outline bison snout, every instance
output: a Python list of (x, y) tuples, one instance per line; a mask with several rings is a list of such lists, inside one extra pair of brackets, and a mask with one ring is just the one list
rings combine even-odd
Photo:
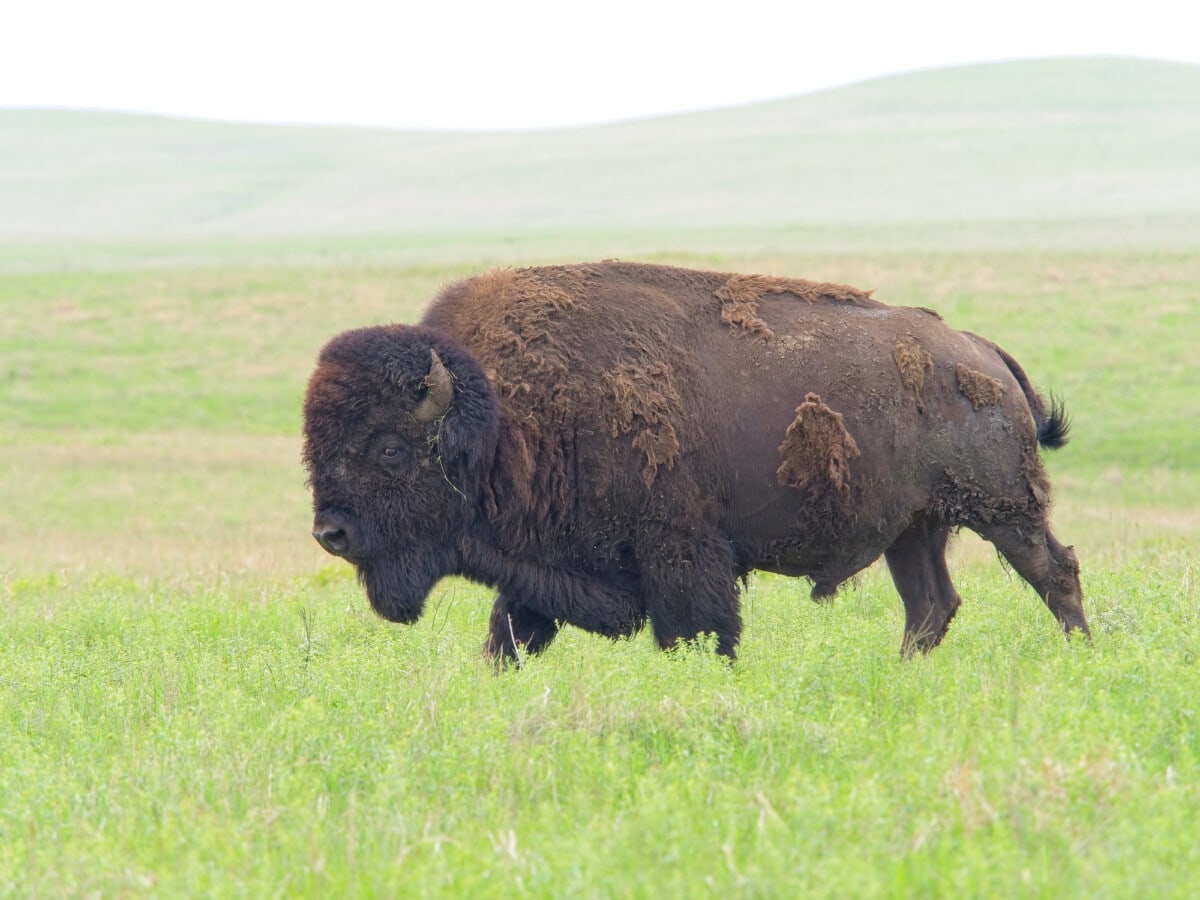
[(352, 554), (356, 542), (353, 530), (349, 524), (335, 517), (323, 516), (318, 517), (311, 532), (313, 536), (323, 549), (334, 556), (347, 556)]

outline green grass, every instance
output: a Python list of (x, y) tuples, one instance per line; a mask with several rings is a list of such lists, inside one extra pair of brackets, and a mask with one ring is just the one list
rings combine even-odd
[(457, 582), (438, 590), (431, 614), (409, 630), (387, 626), (366, 613), (356, 585), (340, 568), (247, 591), (219, 583), (188, 592), (102, 577), (75, 585), (53, 579), (10, 582), (0, 646), (0, 892), (60, 895), (766, 896), (1187, 895), (1195, 865), (1194, 823), (1200, 811), (1200, 727), (1194, 707), (1200, 639), (1194, 571), (1184, 553), (1168, 552), (1111, 572), (1090, 569), (1085, 578), (1097, 640), (1093, 648), (1063, 642), (1033, 594), (989, 570), (959, 578), (968, 602), (943, 649), (903, 665), (895, 652), (903, 614), (882, 574), (829, 607), (814, 605), (787, 579), (756, 578), (746, 597), (747, 629), (741, 660), (731, 669), (703, 650), (661, 655), (646, 635), (616, 645), (573, 631), (519, 674), (495, 677), (477, 653), (487, 596)]
[[(80, 247), (72, 265), (61, 247), (0, 263), (0, 604), (0, 895), (824, 896), (881, 895), (1189, 896), (1197, 861), (1193, 835), (1200, 808), (1200, 723), (1195, 712), (1200, 634), (1195, 558), (1200, 529), (1200, 457), (1194, 329), (1200, 258), (1193, 250), (1006, 246), (1004, 235), (980, 248), (970, 233), (917, 252), (869, 230), (812, 244), (766, 229), (717, 240), (700, 231), (665, 238), (642, 232), (393, 245), (381, 240)], [(1063, 642), (1043, 604), (978, 541), (964, 534), (952, 563), (965, 604), (944, 645), (928, 658), (900, 663), (901, 604), (878, 566), (827, 607), (811, 604), (803, 583), (759, 575), (745, 594), (746, 639), (732, 668), (702, 649), (661, 655), (646, 634), (614, 644), (571, 629), (523, 671), (496, 677), (480, 657), (489, 592), (455, 579), (441, 584), (419, 624), (405, 629), (376, 620), (349, 571), (314, 547), (299, 455), (299, 400), (319, 344), (345, 326), (412, 318), (442, 282), (500, 261), (597, 258), (617, 247), (626, 257), (841, 280), (875, 288), (880, 299), (936, 307), (955, 325), (992, 336), (1023, 362), (1039, 385), (1063, 392), (1075, 417), (1075, 440), (1049, 459), (1057, 491), (1056, 532), (1078, 548), (1095, 647)]]

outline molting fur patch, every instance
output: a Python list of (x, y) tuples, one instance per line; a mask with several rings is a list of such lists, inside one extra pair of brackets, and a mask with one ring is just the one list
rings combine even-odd
[(957, 378), (960, 392), (970, 400), (975, 409), (1000, 403), (1004, 392), (1004, 386), (1000, 381), (985, 374), (971, 369), (960, 362), (956, 367)]
[(828, 486), (839, 497), (848, 497), (850, 485), (849, 461), (860, 456), (859, 448), (845, 427), (842, 415), (829, 408), (816, 393), (807, 393), (804, 402), (796, 410), (796, 417), (787, 430), (783, 441), (778, 449), (782, 462), (777, 471), (777, 478), (782, 485), (803, 489), (812, 494), (822, 494)]

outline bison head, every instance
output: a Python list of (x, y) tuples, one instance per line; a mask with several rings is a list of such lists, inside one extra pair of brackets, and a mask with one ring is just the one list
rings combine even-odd
[(323, 347), (304, 402), (304, 460), (313, 494), (313, 535), (326, 551), (353, 562), (375, 610), (390, 621), (411, 622), (420, 615), (426, 596), (438, 579), (459, 569), (459, 536), (470, 527), (489, 460), (494, 456), (498, 424), (495, 396), (480, 367), (466, 350), (440, 333), (423, 327), (388, 326), (359, 329), (340, 334)]

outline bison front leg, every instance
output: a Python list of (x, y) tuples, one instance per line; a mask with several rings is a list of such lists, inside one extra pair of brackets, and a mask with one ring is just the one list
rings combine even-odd
[(516, 644), (522, 644), (527, 652), (536, 653), (548, 646), (560, 624), (569, 624), (613, 639), (630, 636), (644, 625), (646, 615), (641, 598), (625, 586), (615, 586), (576, 571), (506, 556), (485, 545), (469, 545), (465, 553), (468, 564), (464, 574), (477, 580), (498, 585), (500, 594), (494, 605), (486, 652), (498, 657), (515, 652)]
[(545, 649), (554, 639), (560, 628), (560, 622), (521, 603), (502, 591), (496, 598), (491, 615), (485, 653), (501, 667), (514, 662), (519, 664), (522, 654), (536, 655)]
[(659, 646), (666, 650), (682, 641), (693, 640), (704, 634), (716, 635), (718, 653), (734, 658), (742, 626), (739, 609), (734, 553), (731, 544), (715, 531), (685, 531), (663, 528), (649, 528), (638, 538), (637, 555), (647, 611)]
[(922, 518), (905, 530), (885, 552), (886, 560), (895, 585), (905, 606), (906, 622), (901, 654), (907, 658), (917, 651), (926, 653), (941, 642), (961, 602), (960, 598), (951, 581), (945, 558), (945, 552), (950, 531), (949, 527), (932, 524)]

